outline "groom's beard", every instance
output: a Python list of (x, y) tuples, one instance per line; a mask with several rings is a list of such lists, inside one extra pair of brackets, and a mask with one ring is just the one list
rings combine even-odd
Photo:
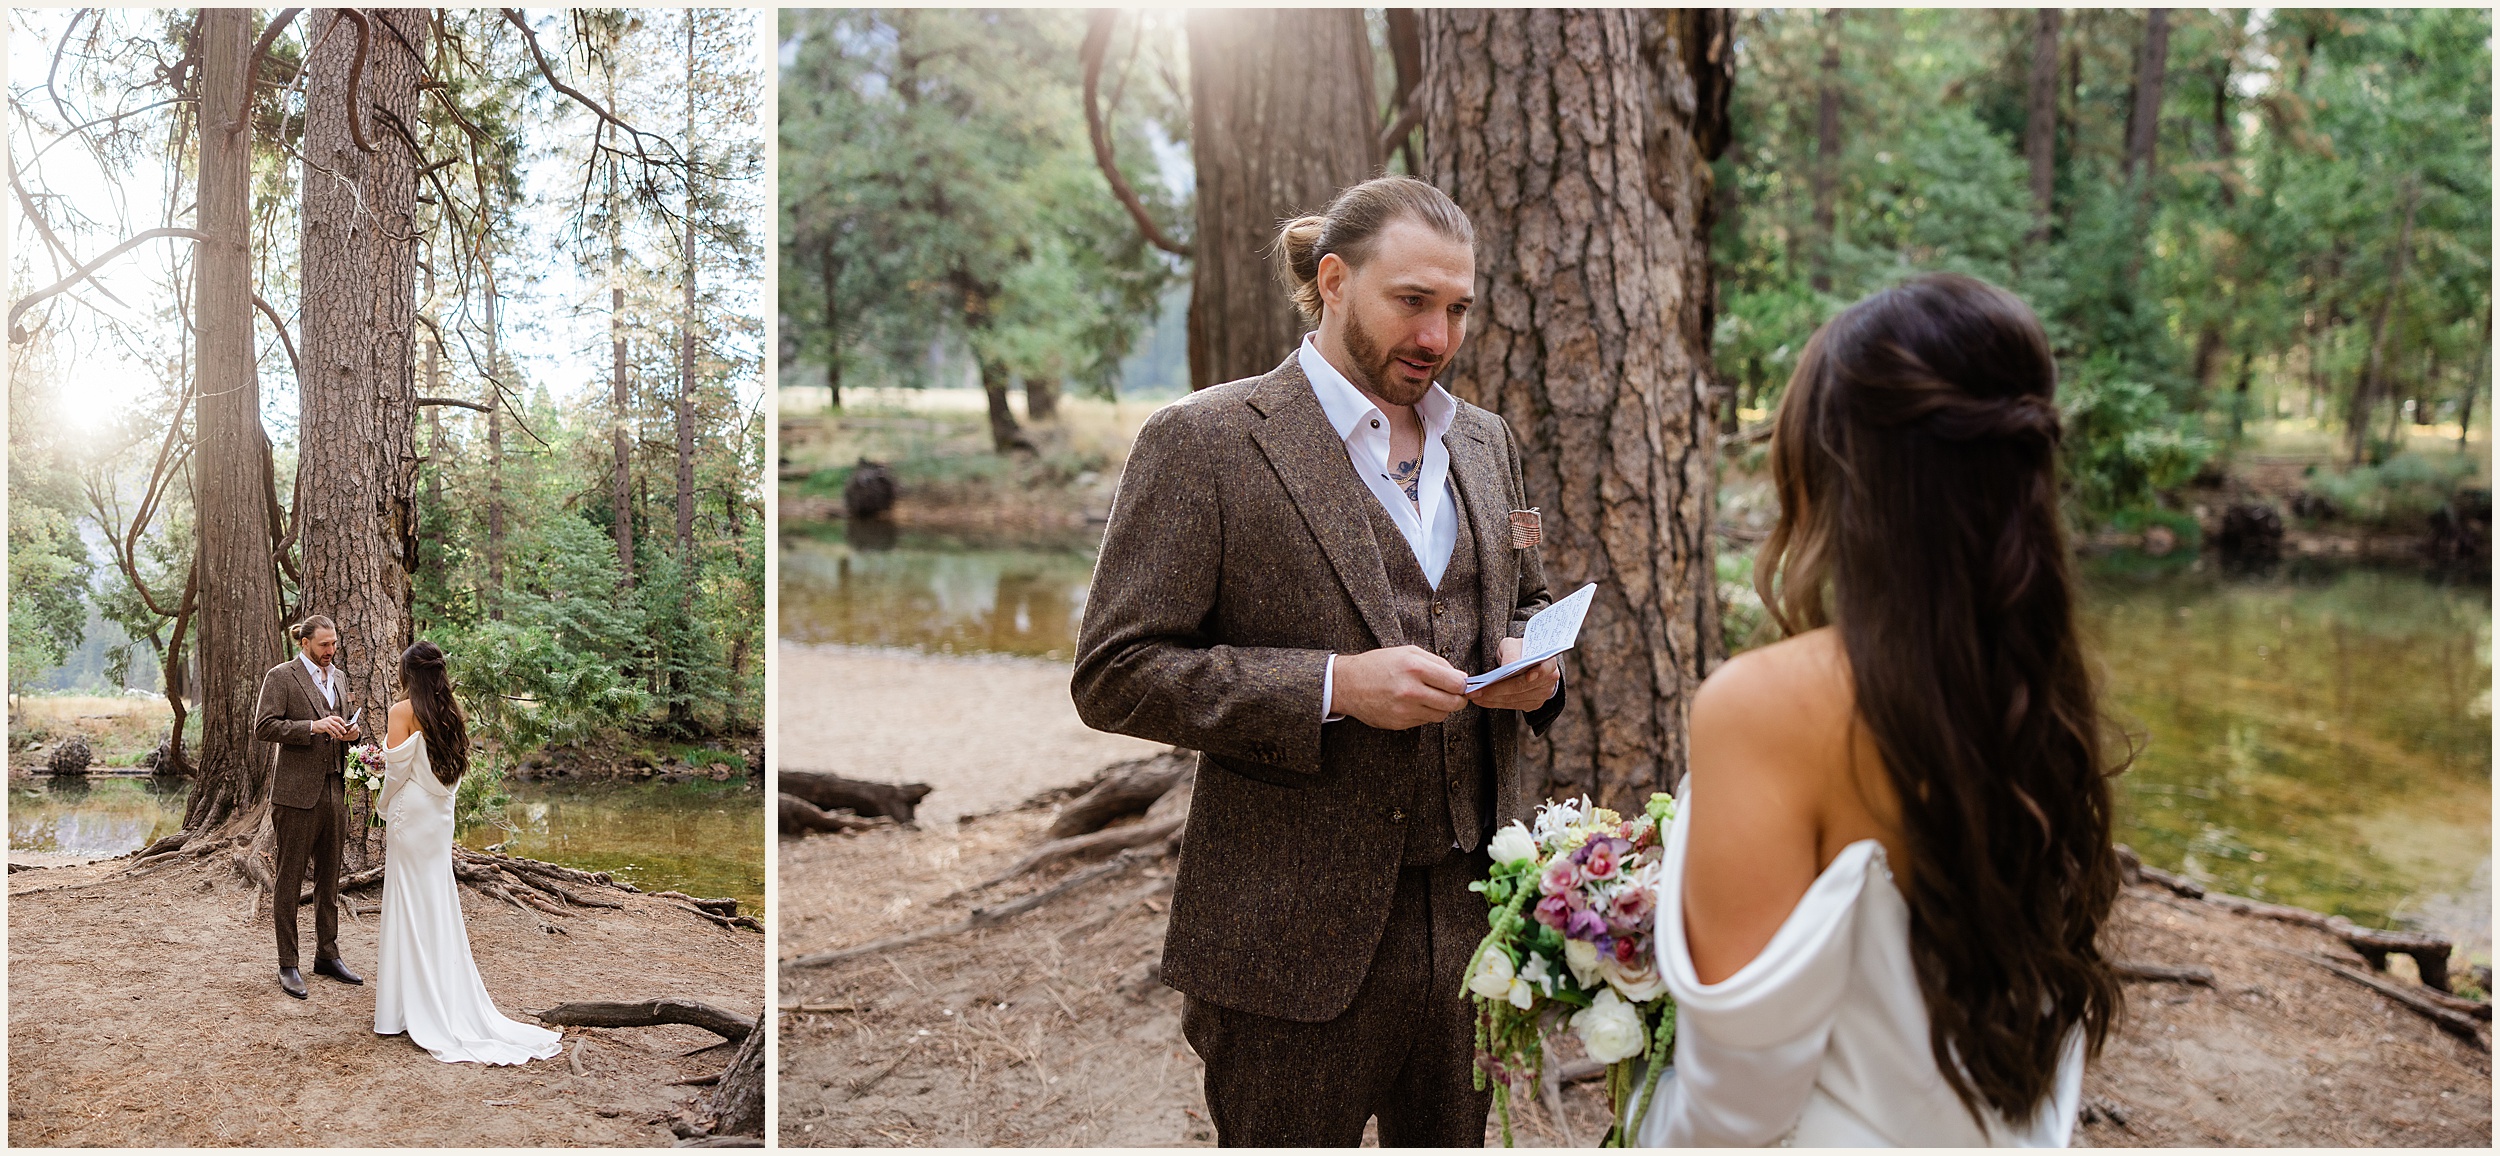
[[(1343, 343), (1369, 391), (1378, 399), (1400, 406), (1412, 406), (1423, 398), (1446, 360), (1413, 347), (1383, 352), (1377, 339), (1362, 323), (1358, 314), (1348, 311)], [(1433, 371), (1419, 384), (1408, 383), (1394, 371), (1399, 360), (1430, 364)]]

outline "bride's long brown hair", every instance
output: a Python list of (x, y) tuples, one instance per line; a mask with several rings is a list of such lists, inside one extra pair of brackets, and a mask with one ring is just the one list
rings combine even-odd
[(2068, 547), (2059, 502), (2054, 357), (2037, 317), (2013, 294), (1967, 276), (1924, 276), (1856, 303), (1810, 339), (1777, 414), (1769, 461), (1783, 513), (1756, 562), (1756, 583), (1772, 616), (1788, 634), (1834, 624), (1848, 656), (1859, 722), (1870, 732), (1901, 804), (1913, 962), (1929, 1013), (1931, 1046), (1943, 1074), (1976, 1120), (1982, 1102), (2013, 1123), (2030, 1120), (2050, 1094), (2064, 1042), (2078, 1024), (2096, 1055), (2122, 1006), (2121, 983), (2096, 942), (2120, 884), (2094, 679), (2076, 634)]
[(469, 748), (465, 716), (451, 691), (443, 653), (434, 643), (420, 640), (403, 653), (399, 672), (420, 731), (426, 736), (426, 753), (437, 780), (447, 786), (457, 786), (469, 763)]

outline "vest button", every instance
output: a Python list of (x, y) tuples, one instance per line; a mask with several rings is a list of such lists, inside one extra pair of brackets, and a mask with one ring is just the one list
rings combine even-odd
[(1445, 604), (1440, 601), (1436, 601), (1431, 604), (1430, 612), (1433, 616), (1437, 617), (1442, 616), (1445, 612)]

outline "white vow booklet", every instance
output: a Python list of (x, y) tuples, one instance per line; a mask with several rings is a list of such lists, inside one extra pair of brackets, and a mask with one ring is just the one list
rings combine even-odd
[(1590, 583), (1533, 616), (1526, 625), (1522, 642), (1522, 657), (1491, 671), (1467, 678), (1466, 690), (1471, 693), (1573, 647), (1596, 589), (1595, 583)]

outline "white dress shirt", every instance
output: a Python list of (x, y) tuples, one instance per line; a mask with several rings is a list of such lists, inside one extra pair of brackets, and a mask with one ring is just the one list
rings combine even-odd
[[(1442, 440), (1455, 418), (1457, 400), (1436, 382), (1413, 407), (1423, 429), (1421, 470), (1415, 502), (1390, 478), (1391, 429), (1386, 413), (1318, 352), (1315, 333), (1305, 337), (1297, 358), (1337, 436), (1344, 442), (1352, 465), (1404, 537), (1429, 584), (1437, 590), (1454, 548), (1457, 528), (1456, 501), (1450, 489), (1448, 451)], [(1324, 676), (1322, 710), (1324, 722), (1333, 720), (1333, 667), (1335, 655), (1330, 656)]]
[(329, 675), (324, 668), (312, 661), (308, 655), (299, 654), (299, 660), (311, 675), (316, 687), (324, 697), (327, 704), (334, 709), (338, 703), (338, 697)]

